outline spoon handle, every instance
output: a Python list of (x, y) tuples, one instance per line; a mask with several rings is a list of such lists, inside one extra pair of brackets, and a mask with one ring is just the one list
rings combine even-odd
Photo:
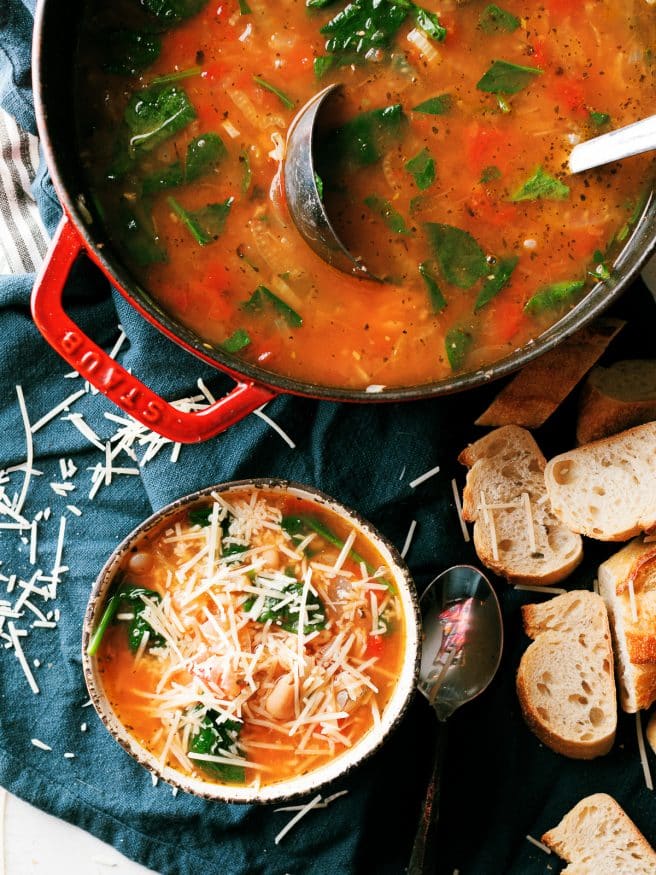
[(569, 168), (572, 173), (576, 173), (596, 167), (610, 162), (656, 149), (656, 114), (647, 118), (577, 145), (570, 154), (569, 163)]
[(439, 812), (441, 788), (441, 781), (447, 737), (447, 729), (446, 722), (438, 720), (435, 736), (435, 744), (431, 774), (427, 788), (420, 822), (416, 833), (409, 865), (407, 871), (407, 875), (432, 875), (436, 872), (437, 864), (437, 853), (436, 840), (439, 817)]

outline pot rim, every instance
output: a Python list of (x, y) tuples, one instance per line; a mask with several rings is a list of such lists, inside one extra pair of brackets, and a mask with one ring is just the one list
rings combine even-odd
[[(32, 63), (35, 110), (38, 130), (46, 161), (57, 195), (85, 245), (87, 253), (124, 298), (149, 322), (169, 339), (196, 357), (239, 380), (248, 380), (270, 389), (312, 398), (339, 401), (379, 403), (433, 398), (475, 388), (510, 374), (552, 349), (603, 312), (634, 280), (650, 256), (656, 252), (656, 182), (652, 188), (642, 213), (615, 261), (616, 274), (609, 281), (596, 283), (577, 304), (544, 332), (502, 358), (486, 366), (439, 381), (412, 386), (385, 388), (380, 391), (329, 386), (306, 382), (267, 370), (214, 347), (163, 310), (130, 275), (128, 270), (113, 254), (113, 245), (104, 238), (99, 240), (91, 230), (103, 230), (96, 218), (88, 225), (89, 209), (86, 205), (83, 190), (73, 195), (64, 182), (49, 130), (43, 51), (46, 25), (46, 8), (56, 0), (36, 0)], [(632, 253), (645, 222), (651, 222), (654, 227), (650, 238), (622, 276), (621, 271), (627, 255)]]
[[(82, 668), (90, 698), (99, 717), (112, 736), (131, 757), (153, 774), (177, 788), (208, 800), (235, 803), (267, 803), (284, 801), (316, 791), (346, 774), (377, 751), (405, 714), (414, 695), (421, 662), (419, 600), (410, 572), (395, 546), (359, 514), (315, 487), (280, 478), (248, 478), (209, 486), (179, 498), (152, 514), (129, 533), (113, 551), (94, 582), (84, 616), (82, 634)], [(168, 766), (161, 769), (155, 756), (144, 748), (125, 728), (111, 706), (102, 686), (96, 658), (88, 655), (87, 651), (97, 615), (101, 613), (124, 556), (151, 530), (159, 527), (182, 509), (200, 503), (214, 492), (232, 492), (249, 488), (264, 489), (297, 495), (318, 505), (328, 507), (344, 519), (350, 521), (359, 532), (372, 541), (392, 570), (402, 604), (405, 621), (405, 650), (401, 670), (391, 697), (381, 716), (380, 725), (372, 727), (351, 749), (346, 750), (329, 763), (304, 775), (255, 789), (194, 779)]]

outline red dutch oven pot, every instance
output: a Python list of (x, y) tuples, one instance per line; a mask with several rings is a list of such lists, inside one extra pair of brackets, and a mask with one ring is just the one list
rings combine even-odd
[[(86, 184), (81, 169), (75, 133), (74, 103), (76, 43), (82, 0), (39, 0), (36, 11), (33, 51), (33, 78), (37, 124), (48, 167), (64, 213), (32, 295), (32, 315), (43, 336), (80, 374), (132, 417), (171, 440), (188, 443), (198, 442), (218, 434), (282, 392), (333, 400), (359, 402), (399, 401), (428, 398), (472, 388), (516, 370), (553, 347), (594, 318), (627, 288), (656, 247), (656, 201), (652, 195), (640, 220), (616, 262), (612, 280), (595, 285), (585, 298), (539, 338), (483, 369), (429, 384), (393, 388), (376, 394), (306, 383), (264, 370), (212, 346), (160, 308), (123, 265), (98, 220), (91, 217), (85, 203)], [(187, 413), (177, 410), (122, 367), (80, 330), (64, 311), (62, 303), (64, 288), (73, 264), (82, 254), (91, 259), (131, 305), (161, 332), (189, 352), (236, 379), (236, 388), (201, 412)]]

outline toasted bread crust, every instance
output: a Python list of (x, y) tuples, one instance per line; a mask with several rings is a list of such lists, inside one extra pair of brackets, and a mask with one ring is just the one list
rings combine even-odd
[[(656, 360), (619, 361), (609, 368), (597, 367), (592, 370), (581, 390), (577, 423), (577, 443), (583, 444), (598, 440), (656, 419)], [(634, 378), (641, 376), (639, 390), (634, 389), (631, 384), (637, 382)], [(647, 397), (650, 393), (650, 384), (653, 385), (653, 397)]]

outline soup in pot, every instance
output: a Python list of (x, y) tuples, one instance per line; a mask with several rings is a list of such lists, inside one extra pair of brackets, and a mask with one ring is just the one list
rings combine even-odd
[[(119, 0), (112, 4), (89, 3), (80, 47), (76, 98), (80, 145), (96, 210), (126, 264), (158, 305), (214, 346), (269, 371), (309, 383), (357, 389), (423, 385), (497, 361), (539, 335), (582, 298), (593, 284), (611, 278), (614, 259), (642, 211), (651, 188), (651, 157), (641, 156), (572, 177), (566, 167), (573, 144), (654, 113), (656, 9), (644, 0), (508, 0), (501, 5), (447, 0), (420, 5), (408, 0), (282, 0), (273, 4), (257, 0)], [(333, 82), (344, 85), (317, 146), (317, 186), (341, 239), (383, 282), (345, 276), (322, 262), (303, 241), (288, 215), (280, 179), (286, 132), (297, 111), (314, 93)]]

